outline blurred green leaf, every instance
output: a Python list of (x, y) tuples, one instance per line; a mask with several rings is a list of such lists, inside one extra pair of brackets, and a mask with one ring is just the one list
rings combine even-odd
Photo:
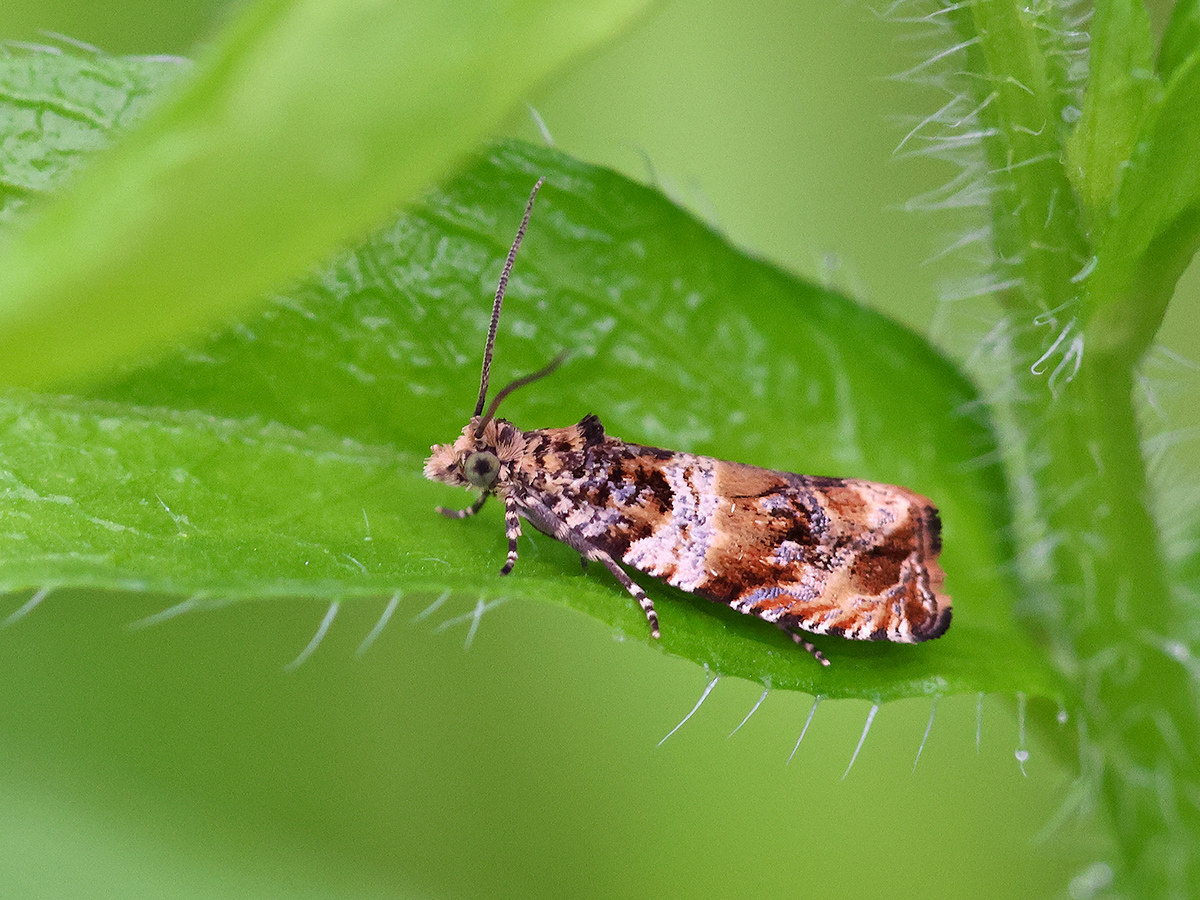
[(1200, 204), (1200, 54), (1177, 68), (1167, 84), (1161, 105), (1146, 120), (1129, 162), (1130, 171), (1119, 202), (1118, 218), (1125, 223), (1124, 236), (1137, 242), (1127, 253), (1141, 250), (1173, 223), (1186, 210)]
[(1153, 46), (1148, 15), (1142, 0), (1104, 0), (1096, 4), (1092, 24), (1088, 77), (1081, 116), (1067, 143), (1070, 164), (1067, 169), (1075, 188), (1098, 229), (1103, 229), (1109, 218), (1111, 205), (1117, 193), (1129, 155), (1138, 137), (1140, 120), (1158, 103), (1162, 90), (1153, 68)]
[(1178, 279), (1200, 245), (1200, 53), (1176, 68), (1165, 89), (1162, 102), (1145, 116), (1122, 181), (1112, 219), (1098, 243), (1094, 269), (1086, 281), (1091, 320), (1088, 330), (1089, 347), (1102, 353), (1116, 349), (1138, 359), (1155, 336)]
[(64, 177), (92, 154), (111, 145), (114, 136), (145, 119), (156, 97), (191, 67), (185, 59), (116, 58), (97, 54), (87, 57), (33, 53), (6, 55), (0, 50), (0, 185), (0, 225), (11, 225), (29, 202), (49, 198)]
[[(46, 207), (0, 258), (0, 382), (30, 386), (55, 385), (219, 322), (281, 280), (300, 275), (329, 248), (357, 238), (435, 178), (450, 172), (535, 84), (559, 66), (613, 36), (645, 7), (645, 0), (541, 0), (520, 4), (487, 4), (461, 0), (374, 4), (318, 0), (265, 0), (245, 5), (184, 84), (112, 152), (81, 173), (73, 191)], [(112, 99), (126, 87), (120, 65), (98, 58), (91, 67), (75, 65), (65, 82), (41, 81), (27, 90), (5, 88), (3, 98), (32, 121), (20, 139), (39, 142), (44, 118), (79, 115), (103, 125)], [(4, 62), (20, 69), (23, 57)]]
[(1195, 0), (1179, 0), (1173, 6), (1170, 19), (1163, 36), (1158, 59), (1158, 71), (1161, 78), (1165, 81), (1170, 79), (1177, 68), (1189, 59), (1200, 53), (1200, 3)]

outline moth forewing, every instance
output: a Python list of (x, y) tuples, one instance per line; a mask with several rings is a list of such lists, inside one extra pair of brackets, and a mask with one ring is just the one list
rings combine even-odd
[(503, 270), (493, 306), (475, 414), (452, 444), (435, 445), (423, 471), (430, 480), (483, 491), (478, 500), (465, 510), (438, 510), (454, 519), (478, 514), (488, 496), (498, 496), (504, 504), (508, 555), (501, 574), (509, 574), (516, 562), (521, 519), (579, 552), (584, 560), (601, 561), (641, 606), (655, 638), (660, 635), (654, 604), (622, 568), (622, 563), (680, 588), (777, 624), (827, 666), (829, 661), (795, 630), (855, 639), (916, 643), (941, 636), (951, 624), (951, 602), (941, 590), (945, 575), (937, 560), (942, 545), (938, 510), (926, 497), (902, 487), (861, 480), (812, 477), (628, 443), (607, 435), (598, 417), (588, 416), (569, 428), (525, 430), (494, 416), (501, 401), (514, 390), (551, 373), (563, 359), (561, 355), (541, 371), (512, 382), (484, 410), (494, 340), (507, 280), (542, 180), (537, 181)]

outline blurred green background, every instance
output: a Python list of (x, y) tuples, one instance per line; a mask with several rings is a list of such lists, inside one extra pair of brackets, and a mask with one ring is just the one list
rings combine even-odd
[[(1024, 775), (1013, 754), (1022, 745), (1013, 698), (986, 698), (978, 753), (976, 697), (943, 699), (915, 773), (912, 766), (929, 717), (929, 703), (911, 701), (883, 707), (851, 772), (842, 780), (870, 707), (857, 703), (823, 704), (790, 766), (785, 764), (808, 713), (810, 698), (776, 692), (733, 738), (726, 737), (760, 697), (754, 684), (721, 682), (691, 721), (660, 748), (655, 745), (698, 700), (706, 678), (695, 666), (611, 639), (603, 625), (558, 607), (510, 603), (487, 615), (469, 652), (462, 649), (467, 626), (434, 632), (436, 620), (468, 611), (468, 600), (453, 601), (429, 621), (408, 624), (425, 603), (411, 597), (365, 658), (353, 653), (383, 607), (347, 605), (317, 653), (296, 672), (282, 671), (314, 633), (325, 608), (304, 603), (243, 605), (190, 615), (135, 633), (125, 627), (175, 600), (54, 593), (32, 616), (0, 633), (0, 895), (19, 897), (365, 897), (1062, 896), (1070, 879), (1105, 854), (1099, 833), (1087, 824), (1051, 822), (1068, 796), (1073, 771), (1032, 744)], [(956, 272), (951, 261), (924, 265), (971, 224), (955, 213), (906, 211), (906, 202), (950, 178), (953, 168), (928, 159), (897, 159), (892, 152), (913, 123), (945, 102), (939, 92), (889, 79), (926, 58), (930, 45), (903, 41), (907, 27), (882, 20), (863, 3), (694, 1), (663, 4), (639, 29), (530, 96), (561, 150), (651, 181), (722, 228), (735, 243), (850, 292), (966, 355), (986, 304), (938, 305), (939, 283)], [(186, 54), (219, 24), (226, 5), (210, 2), (96, 4), (9, 0), (0, 10), (0, 39), (43, 41), (39, 27), (90, 42), (111, 53)], [(1147, 366), (1147, 386), (1161, 412), (1148, 412), (1148, 431), (1186, 438), (1200, 422), (1190, 370), (1160, 353)], [(1195, 354), (1198, 279), (1192, 271), (1168, 318), (1163, 344), (1186, 357)], [(539, 131), (520, 109), (508, 132), (535, 141)], [(1179, 459), (1195, 470), (1195, 437)], [(538, 645), (536, 663), (520, 650)]]

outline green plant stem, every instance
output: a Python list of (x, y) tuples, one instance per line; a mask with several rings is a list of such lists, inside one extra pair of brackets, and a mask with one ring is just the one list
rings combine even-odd
[(1054, 636), (1059, 663), (1078, 688), (1079, 707), (1099, 765), (1098, 786), (1124, 856), (1119, 878), (1128, 894), (1153, 897), (1196, 896), (1200, 883), (1194, 848), (1200, 847), (1200, 816), (1193, 801), (1200, 781), (1200, 728), (1188, 670), (1165, 652), (1169, 635), (1177, 633), (1167, 569), (1149, 497), (1134, 403), (1134, 381), (1128, 355), (1087, 355), (1078, 375), (1050, 407), (1041, 427), (1050, 458), (1037, 476), (1054, 546), (1049, 588), (1063, 605)]
[[(1200, 897), (1200, 720), (1168, 570), (1145, 468), (1137, 417), (1136, 370), (1157, 329), (1174, 287), (1197, 244), (1197, 214), (1185, 209), (1152, 241), (1159, 221), (1128, 215), (1116, 237), (1101, 227), (1111, 211), (1146, 98), (1153, 92), (1131, 62), (1141, 51), (1121, 23), (1140, 22), (1139, 11), (1110, 3), (1096, 14), (1114, 51), (1095, 65), (1109, 64), (1088, 88), (1089, 129), (1073, 163), (1069, 158), (1071, 88), (1054, 61), (1063, 57), (1063, 40), (1052, 10), (1022, 7), (1007, 0), (978, 0), (956, 19), (984, 137), (981, 146), (992, 183), (991, 215), (999, 299), (1009, 319), (1011, 374), (993, 401), (1005, 426), (1006, 458), (1017, 495), (1019, 567), (1031, 620), (1071, 690), (1072, 713), (1079, 717), (1083, 773), (1107, 813), (1118, 848), (1113, 877), (1121, 896)], [(1047, 730), (1044, 738), (1061, 753), (1070, 752), (1065, 731)], [(1172, 120), (1161, 132), (1177, 141), (1188, 129)], [(1156, 183), (1142, 185), (1147, 191), (1171, 189)]]

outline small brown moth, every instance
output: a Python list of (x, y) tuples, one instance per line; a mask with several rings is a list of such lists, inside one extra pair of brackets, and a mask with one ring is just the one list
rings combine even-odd
[(601, 561), (640, 605), (656, 639), (660, 633), (653, 602), (622, 568), (619, 562), (685, 590), (769, 621), (788, 632), (826, 666), (829, 661), (795, 629), (853, 639), (916, 643), (941, 636), (951, 623), (951, 599), (940, 591), (945, 575), (937, 560), (941, 547), (939, 514), (929, 499), (905, 488), (861, 480), (805, 476), (624, 442), (607, 435), (598, 417), (589, 414), (573, 427), (524, 431), (495, 414), (501, 402), (515, 390), (550, 374), (562, 362), (562, 355), (540, 371), (510, 383), (485, 406), (494, 341), (508, 279), (543, 178), (534, 187), (499, 280), (484, 355), (480, 390), (474, 415), (453, 444), (435, 445), (423, 471), (428, 479), (483, 492), (467, 510), (437, 509), (450, 518), (474, 516), (493, 493), (504, 502), (508, 555), (500, 574), (510, 574), (517, 560), (522, 516), (540, 531), (578, 551), (583, 561)]

